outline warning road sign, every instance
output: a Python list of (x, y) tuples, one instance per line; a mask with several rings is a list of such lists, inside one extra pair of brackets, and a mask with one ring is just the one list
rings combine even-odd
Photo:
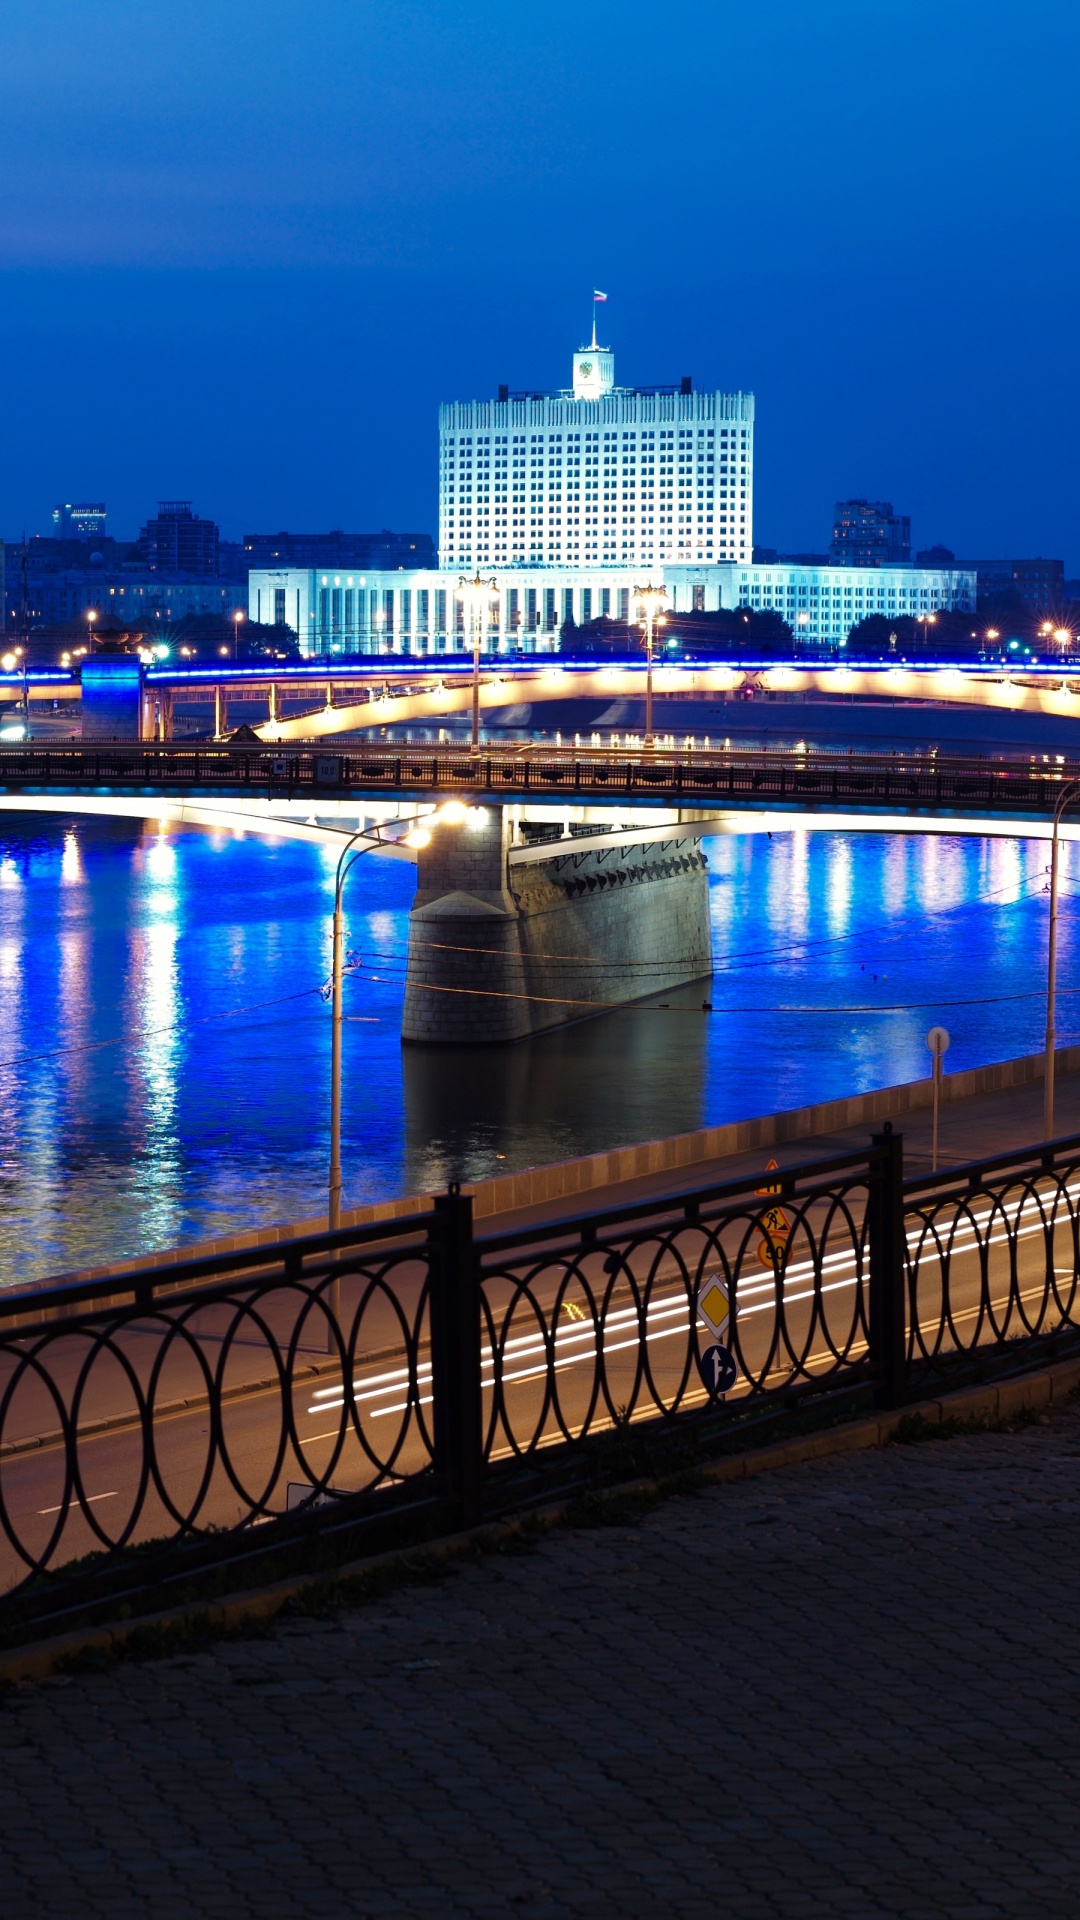
[[(763, 1237), (757, 1248), (757, 1258), (762, 1265), (776, 1269), (782, 1260), (791, 1230), (791, 1224), (781, 1206), (774, 1206), (764, 1210), (760, 1221)], [(755, 1190), (762, 1197), (779, 1194), (781, 1190), (780, 1183)], [(765, 1172), (778, 1171), (776, 1159), (769, 1159)]]

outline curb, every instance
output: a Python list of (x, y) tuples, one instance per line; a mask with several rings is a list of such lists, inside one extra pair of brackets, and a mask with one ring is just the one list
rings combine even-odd
[[(46, 1678), (68, 1657), (87, 1650), (115, 1650), (143, 1631), (201, 1621), (226, 1632), (248, 1621), (273, 1618), (292, 1598), (326, 1582), (345, 1581), (385, 1567), (399, 1567), (405, 1576), (418, 1558), (455, 1560), (477, 1543), (507, 1540), (521, 1531), (522, 1521), (518, 1519), (484, 1524), (410, 1549), (399, 1549), (346, 1564), (330, 1572), (302, 1575), (204, 1604), (195, 1603), (109, 1625), (80, 1629), (0, 1653), (0, 1681), (26, 1681)], [(1080, 1360), (1070, 1360), (1003, 1382), (975, 1386), (811, 1434), (709, 1462), (693, 1469), (697, 1481), (719, 1485), (845, 1453), (873, 1449), (888, 1443), (905, 1419), (921, 1418), (932, 1426), (951, 1419), (997, 1419), (1066, 1402), (1080, 1385)], [(646, 1477), (604, 1489), (601, 1498), (637, 1493), (663, 1494), (666, 1482)], [(577, 1495), (540, 1509), (529, 1509), (529, 1522), (551, 1527), (564, 1518)]]

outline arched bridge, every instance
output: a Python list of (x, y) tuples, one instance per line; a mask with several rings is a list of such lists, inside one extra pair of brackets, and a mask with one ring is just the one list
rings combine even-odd
[(421, 827), (392, 850), (417, 859), (417, 889), (411, 916), (402, 1037), (407, 1042), (467, 1045), (511, 1041), (636, 998), (704, 980), (712, 968), (704, 834), (802, 827), (1047, 836), (1064, 780), (1080, 773), (1080, 763), (946, 758), (929, 754), (868, 755), (659, 747), (614, 750), (520, 746), (479, 750), (359, 744), (344, 750), (272, 747), (257, 742), (216, 745), (109, 743), (24, 744), (0, 747), (0, 808), (121, 814), (340, 842), (373, 821), (423, 815)]

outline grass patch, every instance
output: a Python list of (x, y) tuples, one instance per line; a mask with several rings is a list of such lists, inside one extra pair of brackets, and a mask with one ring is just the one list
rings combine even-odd
[(1032, 1408), (1023, 1408), (1006, 1416), (950, 1416), (935, 1422), (918, 1413), (903, 1416), (888, 1440), (888, 1445), (908, 1445), (947, 1440), (959, 1437), (992, 1433), (1012, 1433), (1040, 1424), (1040, 1414)]

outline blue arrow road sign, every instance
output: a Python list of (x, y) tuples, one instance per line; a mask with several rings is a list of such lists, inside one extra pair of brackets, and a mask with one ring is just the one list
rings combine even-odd
[(716, 1344), (707, 1348), (700, 1357), (700, 1367), (706, 1385), (711, 1393), (720, 1394), (728, 1391), (735, 1383), (738, 1373), (737, 1363), (731, 1351), (723, 1344)]

